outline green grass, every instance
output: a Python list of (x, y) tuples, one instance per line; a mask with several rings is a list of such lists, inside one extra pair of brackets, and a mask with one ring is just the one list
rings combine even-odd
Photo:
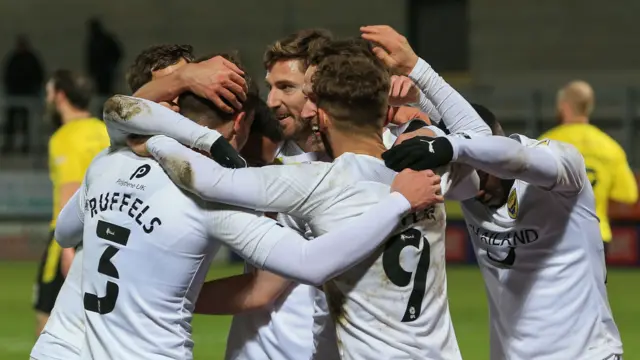
[[(0, 276), (2, 288), (0, 298), (0, 360), (22, 360), (27, 358), (34, 340), (34, 331), (35, 321), (31, 306), (32, 283), (35, 275), (36, 268), (34, 263), (2, 262), (0, 266)], [(451, 266), (448, 270), (449, 291), (451, 310), (456, 332), (464, 358), (468, 360), (488, 360), (488, 340), (487, 307), (483, 284), (479, 271), (474, 267), (466, 267)], [(615, 318), (622, 334), (625, 348), (625, 358), (633, 359), (640, 355), (640, 342), (632, 340), (640, 338), (640, 287), (640, 270), (610, 270), (608, 289)], [(217, 360), (223, 358), (227, 332), (230, 321), (230, 317), (196, 316), (194, 320), (195, 358)], [(240, 273), (241, 267), (232, 266), (212, 268), (211, 277), (220, 277)]]

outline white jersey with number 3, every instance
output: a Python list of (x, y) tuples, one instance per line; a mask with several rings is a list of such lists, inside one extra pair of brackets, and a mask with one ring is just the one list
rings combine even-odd
[(282, 234), (275, 234), (282, 228), (273, 220), (226, 205), (208, 203), (187, 194), (174, 185), (159, 165), (151, 159), (140, 158), (124, 148), (95, 159), (87, 172), (79, 202), (84, 204), (84, 255), (82, 281), (86, 327), (82, 359), (192, 359), (193, 343), (191, 336), (191, 321), (195, 303), (213, 258), (221, 243), (227, 244), (258, 266), (263, 266), (269, 253)]
[(562, 143), (548, 140), (540, 141), (516, 135), (523, 145), (531, 147), (544, 147), (553, 155), (559, 167), (557, 183), (549, 190), (515, 179), (505, 205), (495, 211), (474, 200), (465, 201), (462, 208), (478, 261), (484, 277), (489, 300), (491, 331), (491, 360), (556, 360), (560, 359), (583, 360), (600, 360), (622, 352), (620, 337), (609, 306), (605, 286), (606, 272), (598, 221), (595, 215), (593, 191), (587, 179), (583, 160), (579, 153)]

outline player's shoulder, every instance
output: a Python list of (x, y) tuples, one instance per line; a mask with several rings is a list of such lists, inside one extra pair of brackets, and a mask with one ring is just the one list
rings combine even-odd
[(346, 183), (351, 184), (360, 181), (364, 181), (377, 182), (385, 184), (390, 184), (398, 173), (385, 166), (384, 160), (370, 156), (361, 154), (346, 153), (335, 159), (334, 164), (336, 165), (330, 171), (333, 177), (338, 177)]
[(584, 167), (584, 159), (577, 147), (567, 142), (545, 138), (539, 139), (533, 139), (521, 134), (512, 134), (510, 137), (519, 141), (524, 146), (532, 148), (543, 147), (549, 149), (549, 151), (558, 157), (563, 159), (579, 167)]
[[(127, 148), (120, 148), (116, 149), (110, 148), (106, 148), (97, 154), (93, 159), (87, 171), (87, 179), (93, 179), (100, 178), (108, 174), (111, 176), (121, 177), (126, 175), (129, 180), (137, 179), (151, 175), (168, 179), (168, 176), (156, 162), (149, 158), (142, 158), (135, 155)], [(152, 175), (151, 169), (156, 169)]]
[(598, 128), (594, 126), (590, 126), (591, 131), (596, 140), (593, 142), (598, 143), (598, 148), (600, 148), (602, 153), (607, 153), (611, 156), (616, 157), (626, 157), (625, 151), (619, 143), (615, 139), (605, 132)]

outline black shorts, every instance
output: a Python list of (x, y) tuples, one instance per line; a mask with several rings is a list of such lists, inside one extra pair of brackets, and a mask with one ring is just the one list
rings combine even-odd
[(61, 261), (62, 249), (54, 239), (53, 230), (50, 235), (50, 239), (40, 262), (35, 286), (34, 303), (34, 309), (43, 313), (50, 314), (53, 308), (59, 292), (64, 282), (64, 277), (61, 271)]

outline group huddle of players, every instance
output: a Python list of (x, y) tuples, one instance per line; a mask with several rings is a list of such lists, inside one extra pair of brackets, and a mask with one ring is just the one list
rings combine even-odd
[[(622, 343), (607, 300), (603, 244), (595, 211), (594, 194), (582, 155), (570, 144), (552, 140), (535, 140), (516, 134), (507, 137), (489, 109), (470, 104), (415, 53), (404, 37), (388, 26), (365, 26), (359, 39), (335, 39), (324, 30), (303, 30), (275, 42), (263, 56), (269, 90), (266, 102), (261, 100), (255, 84), (235, 57), (226, 53), (195, 60), (190, 46), (155, 45), (138, 56), (127, 77), (134, 96), (114, 95), (103, 105), (106, 130), (81, 111), (73, 86), (82, 82), (72, 76), (51, 79), (47, 97), (64, 124), (51, 140), (52, 178), (61, 196), (55, 203), (55, 235), (42, 264), (36, 308), (46, 323), (31, 353), (31, 359), (192, 359), (191, 321), (193, 314), (235, 314), (227, 345), (226, 359), (461, 359), (448, 305), (445, 263), (445, 198), (459, 200), (487, 290), (490, 319), (490, 357), (494, 360), (622, 359)], [(248, 262), (245, 274), (204, 283), (214, 254), (224, 243)]]

